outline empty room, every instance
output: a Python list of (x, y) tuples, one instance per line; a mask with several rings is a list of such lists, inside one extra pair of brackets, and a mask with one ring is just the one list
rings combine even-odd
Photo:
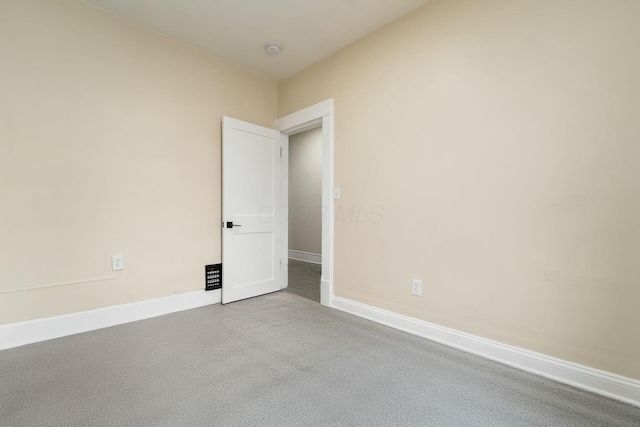
[(640, 56), (639, 0), (0, 0), (0, 426), (640, 426)]

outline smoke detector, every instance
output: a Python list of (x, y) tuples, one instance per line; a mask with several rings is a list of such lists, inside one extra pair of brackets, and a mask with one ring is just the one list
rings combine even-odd
[(281, 50), (281, 46), (276, 43), (268, 43), (265, 48), (268, 54), (273, 55), (277, 55)]

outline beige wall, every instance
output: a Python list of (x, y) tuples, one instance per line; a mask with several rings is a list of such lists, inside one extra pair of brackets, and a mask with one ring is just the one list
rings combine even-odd
[(289, 139), (289, 250), (301, 251), (320, 255), (322, 251), (322, 153), (322, 127), (293, 135)]
[[(638, 53), (640, 2), (633, 0), (465, 0), (435, 0), (280, 84), (279, 89), (279, 117), (333, 96), (336, 110), (336, 183), (342, 190), (335, 235), (335, 294), (343, 297), (474, 334), (631, 377), (640, 380), (640, 158), (640, 57)], [(410, 295), (411, 278), (423, 279), (422, 298)], [(384, 220), (375, 222), (370, 214), (375, 206), (381, 206)], [(343, 214), (360, 208), (361, 219)]]
[[(78, 0), (2, 0), (0, 10), (0, 324), (91, 309), (203, 289), (203, 265), (220, 261), (220, 116), (227, 115), (270, 127), (276, 117), (276, 85), (229, 63), (132, 24)], [(110, 256), (123, 253), (126, 268), (112, 280), (21, 292), (1, 293), (6, 290), (113, 276)]]

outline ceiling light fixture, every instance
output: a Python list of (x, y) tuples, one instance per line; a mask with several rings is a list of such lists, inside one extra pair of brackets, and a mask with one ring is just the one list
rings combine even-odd
[(271, 55), (277, 55), (281, 50), (281, 46), (276, 43), (268, 43), (265, 48), (266, 48), (267, 53)]

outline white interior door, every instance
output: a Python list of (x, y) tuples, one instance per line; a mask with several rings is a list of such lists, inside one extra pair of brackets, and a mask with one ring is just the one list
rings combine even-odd
[(222, 217), (223, 221), (222, 244), (223, 277), (222, 298), (223, 304), (280, 290), (282, 275), (282, 227), (278, 223), (276, 215), (281, 204), (281, 163), (280, 132), (227, 117), (223, 117), (222, 154)]

